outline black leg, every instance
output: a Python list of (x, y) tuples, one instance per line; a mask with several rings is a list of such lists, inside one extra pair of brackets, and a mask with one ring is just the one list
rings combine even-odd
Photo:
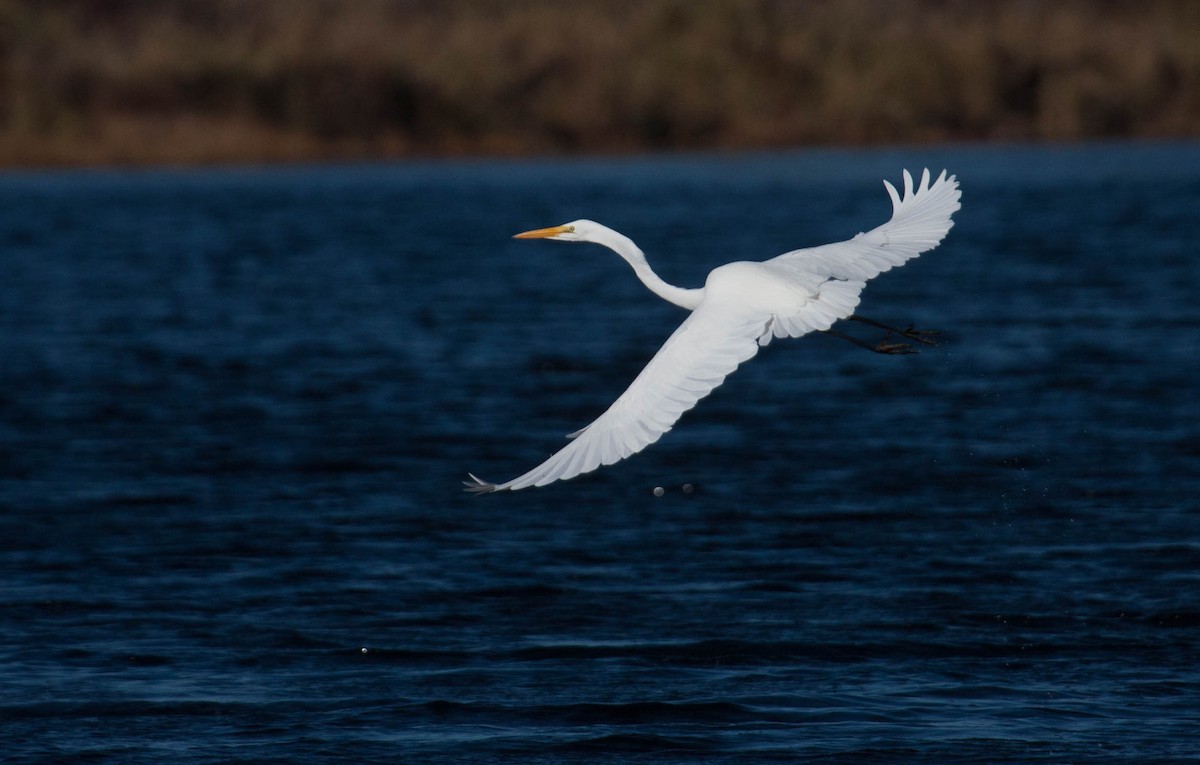
[(848, 341), (854, 344), (877, 353), (892, 355), (918, 353), (908, 343), (886, 343), (887, 336), (879, 343), (873, 344), (847, 334), (830, 329), (831, 330), (821, 330), (822, 333)]
[(937, 346), (938, 342), (931, 337), (940, 334), (938, 330), (917, 330), (911, 324), (905, 329), (900, 329), (884, 323), (853, 313), (848, 319), (856, 321), (876, 327), (901, 336), (907, 339), (930, 346)]

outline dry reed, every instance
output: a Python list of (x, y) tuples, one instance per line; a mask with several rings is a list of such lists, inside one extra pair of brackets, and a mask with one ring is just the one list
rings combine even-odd
[(967, 140), (1061, 140), (1120, 137), (1195, 137), (1200, 133), (1200, 4), (1193, 0), (861, 0), (790, 2), (783, 0), (589, 0), (567, 4), (551, 0), (166, 0), (0, 0), (0, 165), (192, 163), (383, 157), (453, 153), (522, 153)]

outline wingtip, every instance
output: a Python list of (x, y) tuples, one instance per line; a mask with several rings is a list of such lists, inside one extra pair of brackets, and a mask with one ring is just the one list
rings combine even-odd
[(956, 189), (959, 186), (956, 174), (952, 174), (946, 169), (942, 169), (937, 178), (931, 186), (936, 186), (946, 184)]
[(922, 196), (934, 191), (941, 191), (946, 188), (957, 196), (961, 194), (960, 187), (956, 175), (949, 173), (947, 169), (942, 169), (935, 180), (929, 168), (923, 168), (920, 181), (914, 185), (912, 177), (908, 170), (903, 170), (903, 194), (897, 193), (895, 187), (886, 180), (884, 182), (893, 201), (894, 212), (901, 203), (908, 202), (913, 196)]
[(896, 188), (889, 180), (885, 179), (884, 178), (883, 183), (893, 205), (893, 216), (898, 211), (901, 205), (902, 201)]
[(463, 481), (464, 491), (477, 495), (496, 492), (500, 490), (498, 485), (481, 479), (471, 473), (467, 473), (470, 480)]

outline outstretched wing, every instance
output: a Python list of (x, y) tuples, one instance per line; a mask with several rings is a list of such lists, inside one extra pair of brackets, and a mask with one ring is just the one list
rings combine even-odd
[(749, 313), (737, 316), (725, 306), (702, 302), (672, 335), (624, 393), (594, 422), (572, 435), (573, 441), (540, 465), (513, 480), (497, 484), (487, 482), (470, 475), (471, 481), (464, 482), (468, 490), (480, 493), (540, 486), (579, 475), (616, 462), (637, 453), (669, 431), (681, 415), (723, 382), (740, 364), (754, 356), (768, 319)]
[(919, 186), (914, 189), (912, 176), (904, 170), (903, 197), (889, 181), (883, 181), (893, 203), (893, 213), (889, 222), (846, 241), (792, 251), (766, 261), (768, 265), (800, 279), (820, 278), (864, 282), (937, 246), (953, 225), (951, 215), (960, 208), (961, 194), (955, 176), (947, 176), (944, 170), (931, 185), (929, 169), (924, 169)]

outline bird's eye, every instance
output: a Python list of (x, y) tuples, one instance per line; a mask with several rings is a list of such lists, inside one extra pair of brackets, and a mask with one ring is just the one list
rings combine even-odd
[(568, 225), (565, 230), (569, 233), (574, 233), (576, 228), (572, 225)]

